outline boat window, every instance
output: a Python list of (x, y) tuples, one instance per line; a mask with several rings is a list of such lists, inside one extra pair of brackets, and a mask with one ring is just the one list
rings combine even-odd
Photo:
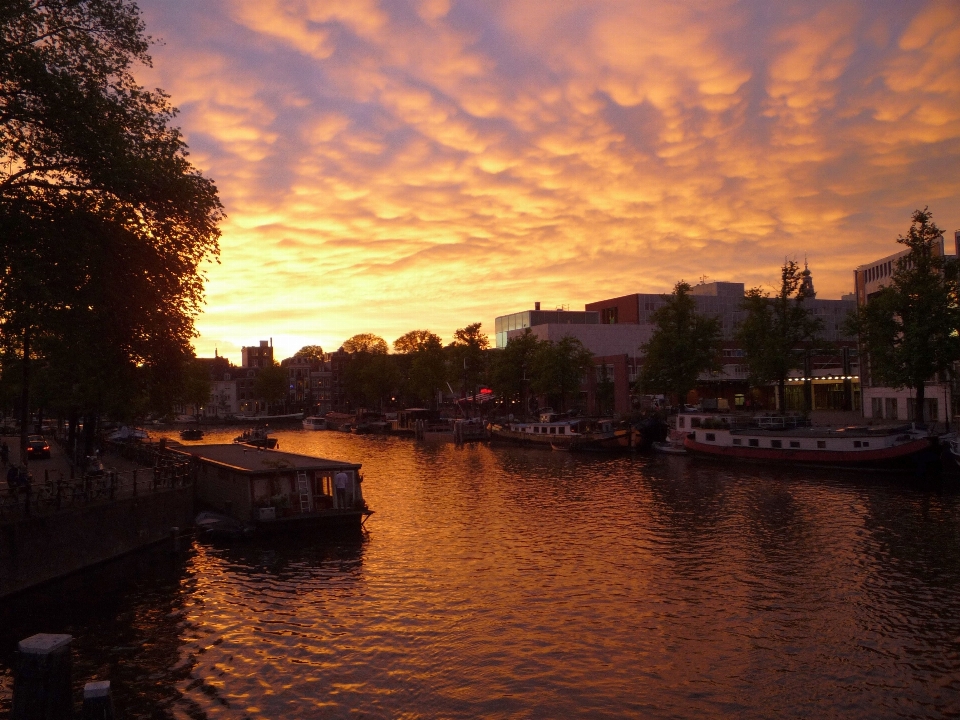
[(691, 428), (701, 427), (701, 418), (695, 417), (691, 419)]
[(826, 441), (822, 440), (817, 440), (817, 445), (818, 449), (825, 449), (826, 447)]
[(862, 445), (864, 446), (862, 447), (869, 447), (869, 442), (867, 441), (863, 441)]
[(861, 447), (862, 444), (861, 441), (854, 441), (854, 447), (857, 448)]
[(705, 434), (706, 441), (715, 441), (715, 434), (713, 433), (709, 433)]
[(685, 428), (685, 422), (686, 418), (682, 416), (678, 416), (678, 428)]
[(549, 429), (550, 434), (556, 434), (556, 428), (554, 427), (550, 427), (550, 431)]
[(743, 439), (737, 438), (732, 441), (734, 445), (742, 445), (742, 440)]
[(749, 439), (749, 446), (754, 447), (758, 447), (759, 445), (759, 440), (757, 439)]
[(771, 440), (771, 447), (774, 448), (782, 448), (782, 441), (780, 440)]
[(564, 427), (560, 427), (559, 430), (559, 434), (565, 434), (566, 428)]
[(790, 441), (790, 447), (793, 448), (799, 448), (800, 446), (800, 442), (798, 441)]

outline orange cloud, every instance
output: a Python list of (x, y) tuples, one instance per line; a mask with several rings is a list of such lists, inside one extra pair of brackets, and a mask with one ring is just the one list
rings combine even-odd
[(594, 2), (515, 0), (489, 5), (460, 0), (342, 0), (144, 0), (148, 31), (165, 39), (142, 78), (171, 92), (195, 162), (217, 181), (227, 210), (221, 264), (210, 267), (207, 312), (199, 319), (201, 353), (273, 337), (281, 355), (313, 341), (332, 349), (354, 332), (373, 331), (391, 339), (414, 327), (428, 327), (449, 339), (456, 327), (529, 306), (534, 301), (577, 304), (632, 291), (666, 291), (680, 278), (738, 279), (752, 285), (772, 282), (784, 256), (809, 256), (821, 296), (849, 292), (851, 267), (889, 251), (915, 207), (930, 204), (939, 223), (952, 231), (960, 222), (960, 10), (952, 1), (876, 5), (861, 1), (792, 3), (602, 0)]

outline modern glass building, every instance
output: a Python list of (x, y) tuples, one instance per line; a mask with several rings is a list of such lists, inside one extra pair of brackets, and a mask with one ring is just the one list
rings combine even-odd
[(509, 331), (549, 324), (599, 324), (600, 313), (595, 311), (576, 311), (558, 310), (550, 311), (535, 309), (498, 317), (495, 320), (496, 348), (506, 348)]

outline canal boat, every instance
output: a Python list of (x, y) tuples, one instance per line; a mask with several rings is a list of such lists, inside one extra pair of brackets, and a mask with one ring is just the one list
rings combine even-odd
[(522, 422), (492, 423), (487, 426), (491, 440), (504, 441), (515, 444), (565, 450), (618, 450), (630, 448), (635, 430), (631, 427), (617, 428), (612, 419), (559, 419), (555, 413), (545, 412), (540, 415), (540, 422)]
[(307, 430), (324, 430), (328, 429), (327, 421), (325, 417), (313, 416), (308, 416), (302, 422), (303, 428)]
[(792, 464), (838, 467), (873, 467), (882, 468), (911, 467), (920, 456), (931, 451), (933, 441), (926, 431), (917, 430), (908, 426), (895, 428), (849, 427), (844, 428), (786, 427), (780, 428), (773, 424), (738, 427), (718, 422), (706, 422), (691, 430), (684, 440), (684, 447), (688, 453), (700, 456), (738, 460), (756, 460)]
[[(192, 460), (196, 475), (196, 500), (207, 512), (196, 519), (198, 526), (212, 536), (231, 538), (286, 533), (360, 532), (367, 518), (372, 514), (363, 497), (360, 464), (268, 449), (256, 451), (237, 443), (197, 445), (183, 448), (178, 451)], [(346, 477), (345, 489), (338, 491), (336, 478), (342, 472)]]
[(199, 428), (188, 428), (180, 431), (179, 435), (181, 439), (193, 441), (196, 440), (201, 440), (204, 436), (204, 431)]
[(276, 447), (278, 443), (277, 438), (271, 436), (266, 428), (261, 427), (250, 429), (244, 431), (234, 439), (234, 443), (240, 444), (244, 444), (255, 447), (272, 449)]

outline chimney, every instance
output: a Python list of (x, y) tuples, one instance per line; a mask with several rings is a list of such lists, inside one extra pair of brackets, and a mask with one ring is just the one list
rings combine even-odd
[(538, 300), (536, 303), (535, 301), (535, 310), (538, 311), (541, 309), (541, 304)]

